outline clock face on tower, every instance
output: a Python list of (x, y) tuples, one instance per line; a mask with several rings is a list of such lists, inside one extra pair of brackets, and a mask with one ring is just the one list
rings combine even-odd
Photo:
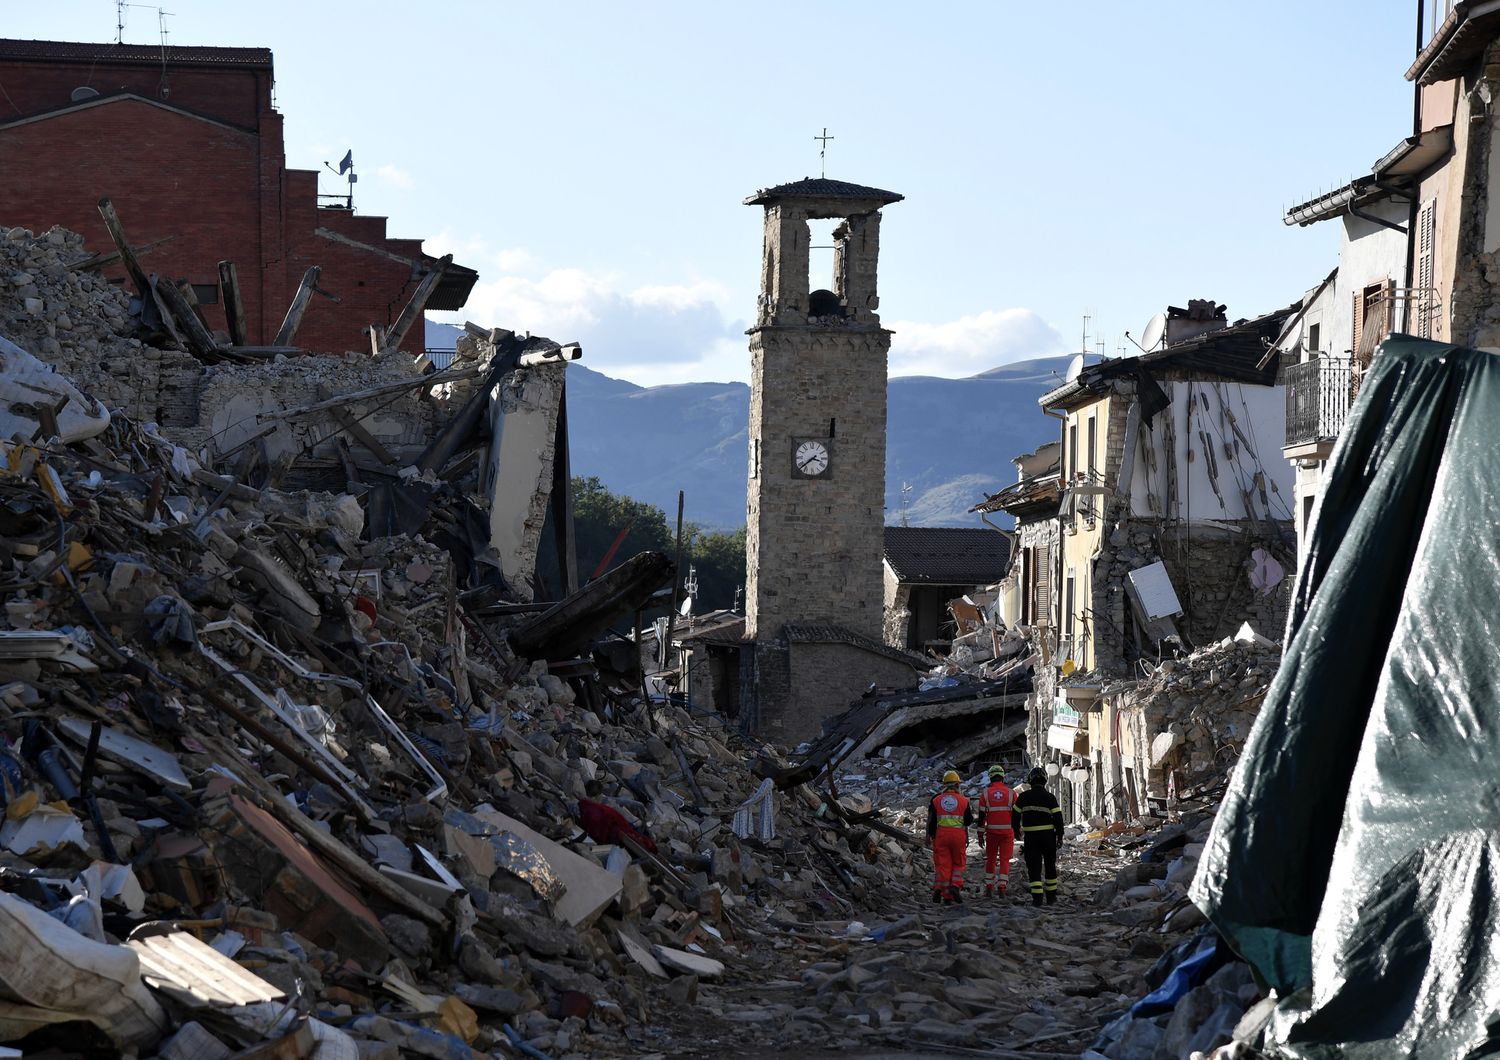
[(794, 442), (792, 471), (794, 476), (809, 478), (828, 477), (831, 456), (828, 442), (821, 439), (807, 439)]

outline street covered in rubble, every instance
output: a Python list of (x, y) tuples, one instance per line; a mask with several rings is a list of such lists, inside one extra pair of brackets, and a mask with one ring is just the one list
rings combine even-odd
[[(1494, 651), (1500, 560), (1494, 537), (1500, 406), (1500, 152), (1500, 4), (1418, 0), (1412, 131), (1349, 183), (1284, 209), (1283, 223), (1338, 235), (1337, 266), (1278, 280), (1284, 296), (1241, 317), (1213, 297), (1154, 302), (1146, 327), (1110, 354), (1101, 339), (984, 369), (936, 397), (916, 375), (904, 420), (890, 386), (903, 327), (931, 343), (939, 328), (881, 311), (882, 231), (902, 253), (922, 196), (828, 177), (824, 127), (817, 172), (721, 204), (755, 221), (758, 294), (730, 324), (747, 380), (689, 400), (678, 364), (660, 388), (594, 373), (592, 336), (533, 334), (540, 317), (624, 331), (711, 288), (644, 285), (600, 312), (560, 310), (557, 290), (605, 291), (579, 270), (494, 281), (355, 206), (354, 150), (320, 173), (290, 168), (270, 47), (199, 45), (139, 45), (95, 42), (1, 39), (0, 302), (0, 1058), (216, 1060), (965, 1057), (1113, 1060), (1447, 1060), (1500, 1050), (1500, 983)], [(744, 491), (743, 526), (698, 525), (682, 476)], [(943, 435), (948, 478), (910, 500), (917, 435)], [(625, 496), (595, 474), (602, 449), (677, 507)], [(529, 257), (442, 232), (486, 268)], [(664, 407), (703, 438), (631, 432)], [(213, 191), (189, 212), (173, 164)], [(1024, 450), (994, 440), (1025, 418)], [(960, 320), (966, 344), (993, 311)]]
[[(641, 554), (556, 605), (526, 603), (502, 588), (470, 589), (475, 516), (464, 493), (418, 476), (389, 502), (411, 529), (372, 529), (370, 495), (276, 487), (254, 461), (232, 451), (221, 474), (153, 425), (106, 406), (9, 340), (3, 352), (6, 404), (4, 685), (6, 806), (3, 929), (9, 951), (25, 955), (3, 979), (0, 1033), (101, 1055), (116, 1049), (171, 1057), (248, 1055), (264, 1043), (310, 1055), (452, 1055), (518, 1049), (532, 1055), (709, 1055), (744, 1043), (808, 1050), (968, 1048), (1073, 1056), (1153, 981), (1152, 968), (1203, 924), (1185, 896), (1224, 769), (1154, 822), (1068, 829), (1060, 904), (1033, 910), (1018, 857), (1009, 896), (933, 907), (923, 819), (945, 753), (895, 739), (939, 708), (972, 712), (992, 702), (1018, 710), (1015, 646), (933, 666), (927, 693), (891, 691), (902, 703), (856, 753), (840, 728), (870, 724), (859, 704), (800, 756), (751, 739), (720, 719), (641, 699), (638, 655), (608, 631), (670, 580), (669, 558)], [(123, 294), (77, 264), (91, 258), (75, 235), (11, 229), (1, 248), (9, 281), (0, 316), (6, 334), (62, 359), (128, 349), (152, 366), (188, 355), (131, 339)], [(502, 354), (488, 336), (436, 376), (377, 369), (359, 380), (372, 405), (428, 392), (427, 418), (463, 422), (471, 378), (490, 374)], [(1234, 670), (1263, 693), (1258, 645), (1224, 641), (1187, 665), (1217, 696)], [(1249, 999), (1243, 974), (1210, 987), (1238, 1015)], [(205, 391), (227, 372), (278, 378), (273, 365), (210, 367)], [(332, 405), (311, 401), (293, 430), (316, 433)], [(616, 807), (636, 826), (587, 822), (586, 805)], [(546, 359), (502, 384), (524, 393), (526, 375), (564, 370)]]

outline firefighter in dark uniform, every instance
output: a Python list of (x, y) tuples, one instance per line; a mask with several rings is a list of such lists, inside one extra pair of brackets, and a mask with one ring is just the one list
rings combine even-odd
[(1028, 789), (1014, 799), (1012, 815), (1012, 827), (1017, 841), (1024, 844), (1024, 856), (1033, 903), (1037, 906), (1056, 903), (1058, 884), (1057, 855), (1064, 833), (1062, 811), (1056, 799), (1046, 788), (1046, 773), (1041, 767), (1031, 769), (1027, 779)]

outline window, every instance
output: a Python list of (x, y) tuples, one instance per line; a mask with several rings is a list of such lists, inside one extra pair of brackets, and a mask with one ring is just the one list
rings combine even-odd
[(748, 470), (749, 478), (754, 479), (758, 477), (760, 465), (760, 438), (751, 439), (749, 454), (749, 468)]
[(1073, 568), (1069, 568), (1066, 573), (1064, 603), (1065, 607), (1064, 630), (1068, 645), (1067, 656), (1076, 660), (1077, 656), (1074, 649), (1075, 627), (1074, 607), (1075, 603), (1075, 573)]
[(1454, 0), (1420, 0), (1419, 7), (1421, 11), (1422, 35), (1422, 46), (1425, 47), (1432, 39), (1436, 32), (1441, 26), (1452, 9)]
[(1052, 627), (1052, 596), (1051, 575), (1053, 571), (1050, 550), (1042, 548), (1034, 548), (1033, 553), (1036, 593), (1034, 611), (1035, 625), (1047, 627)]
[(219, 303), (219, 289), (217, 284), (209, 284), (193, 283), (191, 286), (198, 304), (203, 305), (214, 305)]
[(1076, 479), (1078, 467), (1079, 427), (1076, 417), (1071, 420), (1069, 427), (1068, 450), (1068, 463), (1069, 469), (1068, 480), (1069, 484)]
[(1307, 332), (1307, 342), (1306, 347), (1307, 351), (1315, 353), (1319, 351), (1320, 335), (1321, 326), (1320, 323), (1314, 323), (1309, 325)]
[(1391, 280), (1387, 279), (1367, 286), (1354, 293), (1352, 356), (1367, 366), (1375, 349), (1391, 333), (1391, 318), (1390, 309), (1393, 299), (1394, 288)]
[[(1100, 481), (1098, 475), (1097, 443), (1098, 439), (1098, 414), (1090, 414), (1087, 423), (1087, 465), (1088, 481), (1091, 486)], [(1091, 494), (1084, 498), (1084, 516), (1088, 525), (1092, 526), (1096, 518), (1098, 498)]]
[(1020, 600), (1020, 610), (1019, 621), (1022, 626), (1034, 625), (1034, 609), (1035, 579), (1034, 575), (1035, 551), (1034, 547), (1027, 547), (1020, 550), (1018, 557), (1018, 589)]

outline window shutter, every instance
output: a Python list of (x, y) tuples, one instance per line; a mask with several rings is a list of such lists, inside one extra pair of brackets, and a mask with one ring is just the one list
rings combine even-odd
[(1034, 624), (1038, 626), (1051, 626), (1051, 600), (1050, 563), (1046, 554), (1038, 549), (1039, 554), (1035, 565), (1037, 593), (1037, 600)]
[(1364, 295), (1362, 289), (1354, 291), (1352, 295), (1353, 303), (1353, 327), (1350, 352), (1356, 355), (1359, 350), (1363, 331), (1364, 313)]
[(1422, 338), (1432, 338), (1434, 332), (1433, 319), (1436, 314), (1436, 298), (1434, 274), (1436, 199), (1429, 199), (1420, 209), (1418, 220), (1418, 245), (1416, 275), (1417, 290), (1413, 293), (1412, 305), (1416, 316), (1413, 332)]

